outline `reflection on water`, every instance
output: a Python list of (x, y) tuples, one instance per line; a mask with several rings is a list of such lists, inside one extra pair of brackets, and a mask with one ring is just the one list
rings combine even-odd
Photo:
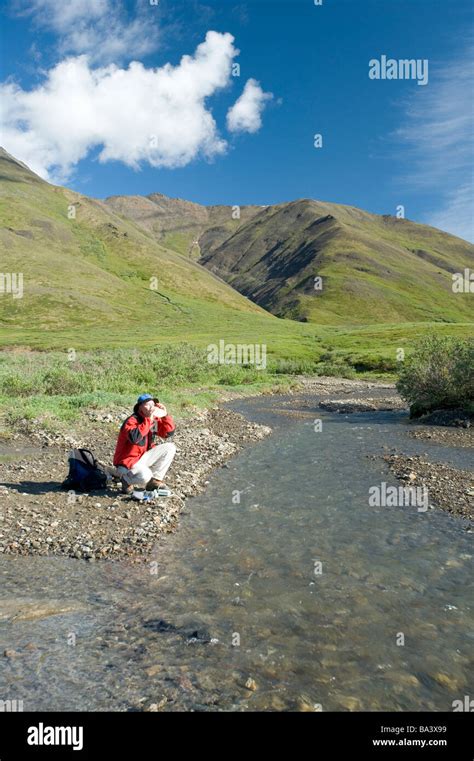
[(205, 494), (189, 501), (177, 534), (162, 539), (149, 566), (131, 566), (124, 563), (87, 563), (70, 559), (5, 557), (0, 562), (2, 597), (12, 599), (66, 601), (79, 610), (29, 621), (18, 617), (0, 624), (0, 652), (11, 648), (18, 654), (0, 663), (0, 698), (23, 699), (26, 710), (133, 710), (157, 704), (165, 710), (307, 710), (321, 705), (322, 710), (452, 710), (452, 701), (474, 693), (472, 681), (471, 538), (463, 522), (438, 511), (368, 506), (368, 489), (382, 481), (395, 484), (383, 461), (366, 456), (397, 446), (415, 452), (433, 451), (466, 468), (467, 450), (443, 450), (407, 438), (401, 413), (368, 413), (344, 416), (313, 410), (323, 422), (322, 431), (316, 433), (311, 415), (293, 419), (276, 413), (283, 400), (275, 397), (235, 403), (231, 406), (275, 428), (273, 436), (248, 448), (215, 474)]

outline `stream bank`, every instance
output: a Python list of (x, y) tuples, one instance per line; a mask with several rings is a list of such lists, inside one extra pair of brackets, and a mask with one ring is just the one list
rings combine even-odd
[[(188, 418), (178, 421), (174, 439), (178, 450), (167, 481), (173, 492), (173, 497), (157, 499), (154, 504), (144, 505), (122, 495), (118, 485), (111, 484), (106, 492), (81, 495), (60, 491), (59, 486), (67, 474), (67, 453), (72, 447), (83, 446), (91, 449), (101, 462), (110, 463), (120, 425), (130, 411), (125, 409), (90, 411), (72, 431), (53, 432), (44, 429), (39, 422), (24, 421), (23, 430), (0, 444), (0, 555), (56, 555), (93, 560), (128, 558), (143, 563), (149, 558), (156, 540), (161, 536), (175, 531), (188, 498), (202, 492), (208, 485), (212, 472), (226, 465), (228, 460), (245, 446), (260, 440), (271, 432), (270, 426), (248, 421), (236, 411), (219, 407), (211, 410), (197, 410)], [(361, 412), (390, 411), (406, 412), (405, 406), (392, 384), (333, 378), (300, 378), (300, 389), (286, 395), (275, 394), (270, 397), (277, 413), (297, 420), (319, 415), (319, 411), (307, 412), (316, 405), (321, 410), (336, 413), (342, 416)], [(472, 518), (474, 513), (474, 486), (469, 472), (423, 459), (406, 458), (403, 451), (384, 455), (392, 472), (403, 483), (414, 486), (429, 482), (431, 499), (437, 506), (463, 518)], [(424, 442), (469, 449), (473, 447), (473, 429), (468, 427), (448, 428), (434, 425), (426, 426), (416, 421), (407, 425), (410, 435)], [(230, 391), (222, 396), (222, 402), (238, 401), (240, 394)]]
[[(402, 451), (413, 458), (428, 449), (429, 460), (464, 469), (470, 453), (466, 448), (444, 447), (411, 438), (404, 410), (339, 413), (320, 408), (318, 396), (292, 396), (234, 400), (227, 408), (256, 424), (271, 427), (273, 434), (244, 447), (221, 468), (215, 470), (206, 490), (189, 501), (180, 518), (180, 531), (159, 537), (149, 563), (133, 563), (131, 559), (86, 563), (68, 557), (0, 555), (1, 605), (0, 647), (4, 698), (24, 701), (24, 710), (213, 711), (452, 711), (453, 703), (472, 693), (472, 537), (465, 531), (465, 521), (436, 508), (421, 513), (409, 506), (370, 505), (369, 489), (380, 483), (398, 484), (381, 454)], [(314, 429), (315, 418), (323, 421), (321, 430)]]

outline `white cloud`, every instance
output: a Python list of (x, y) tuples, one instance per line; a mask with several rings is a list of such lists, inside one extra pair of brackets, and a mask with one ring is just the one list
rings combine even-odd
[(232, 107), (228, 110), (227, 117), (227, 126), (230, 132), (244, 132), (255, 133), (262, 127), (262, 114), (265, 107), (265, 103), (274, 97), (271, 93), (265, 93), (262, 89), (258, 81), (254, 79), (249, 79), (246, 83), (243, 91), (241, 95)]
[(129, 19), (124, 4), (119, 0), (27, 0), (19, 0), (16, 6), (21, 15), (30, 16), (37, 25), (53, 32), (58, 36), (57, 48), (60, 54), (87, 54), (90, 60), (98, 63), (119, 62), (123, 59), (130, 60), (148, 54), (157, 48), (159, 41), (158, 19), (155, 6), (146, 3), (137, 6), (137, 13), (133, 20)]
[(471, 170), (474, 151), (474, 125), (472, 105), (470, 95), (472, 88), (472, 48), (464, 51), (462, 56), (446, 65), (437, 68), (430, 78), (430, 85), (415, 92), (406, 109), (405, 124), (394, 134), (407, 146), (407, 157), (412, 168), (403, 179), (411, 187), (422, 190), (435, 188), (444, 195), (444, 203), (441, 208), (431, 213), (424, 221), (464, 238), (468, 232), (467, 215), (474, 213), (474, 202)]
[(465, 239), (474, 242), (474, 210), (472, 182), (456, 190), (449, 193), (445, 201), (444, 207), (428, 216), (424, 221), (428, 224)]
[(59, 31), (66, 31), (72, 24), (85, 19), (94, 19), (106, 15), (110, 5), (110, 0), (82, 0), (74, 2), (70, 0), (65, 2), (58, 2), (58, 0), (28, 0), (27, 3), (20, 4), (20, 8), (24, 8), (23, 12), (31, 14), (40, 14), (41, 20)]
[(220, 136), (214, 119), (205, 99), (230, 84), (232, 59), (238, 54), (232, 35), (210, 31), (193, 56), (185, 55), (176, 67), (168, 64), (156, 69), (147, 69), (139, 62), (132, 62), (126, 70), (115, 65), (92, 69), (87, 56), (69, 58), (50, 70), (44, 83), (29, 92), (10, 82), (0, 86), (0, 97), (2, 101), (2, 142), (7, 151), (26, 163), (42, 177), (59, 182), (66, 181), (75, 165), (93, 149), (100, 147), (99, 161), (117, 160), (137, 169), (145, 161), (155, 167), (181, 167), (201, 155), (211, 157), (225, 152), (227, 144)]

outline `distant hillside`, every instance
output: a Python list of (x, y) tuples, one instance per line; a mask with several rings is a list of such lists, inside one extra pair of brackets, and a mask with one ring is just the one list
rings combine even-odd
[[(0, 322), (3, 327), (24, 335), (49, 331), (68, 331), (82, 342), (90, 328), (99, 329), (105, 334), (113, 329), (115, 335), (123, 333), (123, 344), (133, 342), (133, 335), (173, 333), (180, 327), (182, 333), (238, 322), (242, 315), (260, 316), (268, 321), (274, 319), (199, 264), (158, 243), (152, 235), (132, 221), (118, 216), (110, 206), (64, 188), (54, 186), (42, 180), (4, 150), (0, 148), (0, 240), (2, 273), (23, 273), (24, 293), (22, 298), (14, 299), (11, 295), (0, 298)], [(151, 278), (156, 278), (156, 289), (150, 289)]]
[[(103, 202), (43, 181), (20, 162), (0, 148), (0, 273), (23, 273), (23, 298), (5, 294), (0, 298), (0, 343), (6, 346), (78, 348), (129, 346), (152, 346), (166, 342), (188, 341), (200, 345), (221, 340), (266, 344), (270, 356), (311, 362), (321, 357), (346, 357), (357, 366), (367, 367), (395, 361), (397, 347), (410, 345), (412, 338), (435, 327), (444, 334), (467, 335), (470, 329), (472, 295), (451, 292), (451, 273), (474, 267), (472, 245), (431, 228), (390, 217), (379, 217), (354, 208), (306, 200), (266, 207), (240, 207), (240, 218), (227, 206), (206, 207), (153, 193), (149, 198), (116, 196)], [(315, 276), (323, 276), (323, 291), (313, 290)], [(270, 312), (294, 319), (279, 319)]]
[(200, 257), (203, 251), (210, 253), (238, 230), (240, 226), (250, 220), (262, 209), (258, 206), (245, 206), (235, 210), (228, 206), (212, 206), (206, 207), (199, 204), (179, 199), (173, 199), (158, 193), (154, 193), (146, 197), (140, 196), (113, 196), (106, 199), (105, 204), (119, 214), (132, 220), (153, 235), (158, 242), (182, 254), (196, 259)]
[[(263, 209), (215, 249), (203, 252), (201, 263), (223, 278), (239, 291), (276, 315), (328, 324), (349, 323), (391, 323), (413, 321), (429, 321), (460, 322), (472, 319), (472, 295), (452, 292), (452, 274), (474, 266), (474, 247), (465, 241), (433, 228), (390, 216), (379, 216), (351, 207), (308, 200), (300, 200)], [(322, 277), (322, 289), (315, 290), (315, 277)]]
[[(304, 199), (268, 207), (241, 207), (239, 219), (232, 219), (232, 207), (221, 206), (207, 207), (153, 193), (146, 198), (121, 196), (107, 199), (106, 204), (125, 217), (132, 219), (160, 241), (180, 252), (195, 257), (200, 255), (199, 262), (244, 295), (277, 316), (329, 325), (416, 322), (462, 322), (472, 319), (472, 301), (469, 294), (452, 294), (452, 274), (474, 266), (474, 247), (465, 241), (431, 227), (390, 216), (374, 215), (353, 207)], [(322, 290), (315, 290), (315, 277), (322, 277)]]

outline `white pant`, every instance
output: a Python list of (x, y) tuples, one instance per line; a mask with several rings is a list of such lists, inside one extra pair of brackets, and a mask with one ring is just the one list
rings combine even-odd
[(156, 446), (144, 453), (131, 469), (127, 469), (120, 465), (118, 470), (127, 477), (126, 479), (129, 484), (145, 486), (151, 478), (155, 478), (160, 481), (163, 480), (174, 458), (176, 451), (176, 444), (168, 442)]

